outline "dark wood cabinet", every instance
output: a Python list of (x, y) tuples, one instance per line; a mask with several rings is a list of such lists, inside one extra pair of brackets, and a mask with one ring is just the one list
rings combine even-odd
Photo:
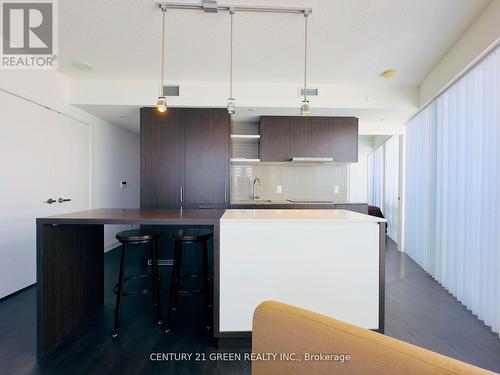
[(230, 129), (229, 116), (226, 109), (191, 109), (186, 112), (186, 173), (184, 193), (185, 203), (189, 205), (213, 205), (218, 206), (227, 204), (229, 198), (228, 194), (230, 147), (229, 149)]
[(292, 157), (332, 157), (333, 127), (332, 121), (328, 118), (318, 117), (298, 117), (294, 119), (291, 129), (291, 147)]
[(358, 119), (350, 117), (310, 117), (288, 116), (263, 116), (260, 123), (261, 127), (261, 160), (267, 162), (279, 162), (288, 161), (293, 157), (332, 157), (335, 162), (358, 162)]
[(335, 117), (330, 119), (333, 123), (331, 138), (331, 154), (336, 162), (358, 162), (358, 119), (351, 117)]
[(201, 109), (171, 108), (163, 115), (154, 108), (141, 108), (141, 208), (177, 208), (182, 206), (190, 208), (207, 207), (224, 207), (228, 204), (229, 168), (229, 116), (225, 109)]
[[(169, 158), (169, 150), (171, 152), (167, 146), (169, 138), (166, 114), (164, 115), (149, 108), (141, 108), (141, 208), (157, 208), (175, 206), (179, 198), (172, 189), (172, 180), (168, 177), (172, 175), (176, 166), (173, 159)], [(160, 164), (160, 160), (165, 161)]]
[(282, 162), (290, 160), (291, 156), (291, 131), (292, 117), (284, 116), (276, 117), (278, 116), (262, 116), (260, 120), (260, 159), (264, 162)]

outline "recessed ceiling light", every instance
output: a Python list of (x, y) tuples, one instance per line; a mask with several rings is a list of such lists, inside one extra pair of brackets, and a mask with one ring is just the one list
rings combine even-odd
[(387, 79), (390, 78), (394, 77), (396, 73), (396, 70), (394, 69), (390, 69), (385, 71), (381, 74), (382, 77)]
[(79, 70), (86, 71), (91, 71), (94, 69), (93, 65), (87, 62), (81, 61), (73, 61), (72, 63), (73, 67)]

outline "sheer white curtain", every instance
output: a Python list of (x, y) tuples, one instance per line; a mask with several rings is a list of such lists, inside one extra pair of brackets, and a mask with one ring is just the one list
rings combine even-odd
[(388, 236), (397, 243), (398, 241), (399, 219), (399, 171), (400, 151), (399, 136), (393, 136), (384, 143), (384, 201), (383, 212), (385, 217), (388, 221)]
[(500, 112), (500, 51), (497, 49), (444, 93), (408, 124), (406, 133), (405, 222), (405, 251), (431, 275), (496, 332), (500, 332)]
[(399, 197), (399, 158), (400, 160), (399, 136), (393, 136), (368, 155), (368, 177), (369, 185), (368, 204), (379, 207), (388, 222), (388, 236), (398, 243)]

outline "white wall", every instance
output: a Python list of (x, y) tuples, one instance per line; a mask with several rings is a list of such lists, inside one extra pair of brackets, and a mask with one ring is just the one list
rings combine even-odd
[[(32, 131), (25, 132), (35, 143), (27, 148), (28, 161), (23, 168), (14, 169), (14, 173), (9, 175), (9, 179), (19, 183), (36, 184), (36, 176), (41, 168), (35, 161), (47, 159), (50, 148), (56, 147), (44, 135), (52, 121), (40, 115), (40, 111), (50, 113), (57, 118), (64, 118), (68, 124), (85, 122), (90, 128), (90, 152), (85, 157), (87, 165), (90, 165), (90, 184), (85, 184), (92, 199), (90, 204), (91, 208), (109, 207), (120, 207), (131, 208), (139, 206), (140, 164), (139, 152), (140, 142), (138, 136), (81, 110), (69, 103), (69, 80), (56, 71), (26, 70), (28, 71), (2, 70), (0, 74), (0, 87), (7, 96), (13, 94), (27, 99), (22, 107), (23, 117), (32, 117)], [(34, 213), (26, 211), (20, 212), (11, 207), (6, 209), (4, 205), (2, 216), (9, 217), (26, 216), (23, 220), (32, 221), (33, 225), (9, 227), (9, 237), (26, 239), (23, 243), (5, 242), (0, 243), (0, 264), (9, 266), (10, 271), (8, 275), (3, 271), (0, 285), (0, 298), (36, 282), (35, 265), (36, 254), (35, 249), (35, 228), (34, 221), (37, 216), (47, 216), (45, 212)], [(0, 120), (2, 136), (6, 138), (9, 134), (19, 130), (15, 115), (7, 123), (6, 101), (0, 101)], [(3, 147), (0, 151), (1, 160), (16, 163), (16, 153)], [(114, 241), (113, 228), (106, 230), (105, 247), (110, 248)], [(25, 199), (40, 201), (36, 189), (26, 189)], [(39, 105), (48, 107), (72, 117), (72, 119), (57, 113), (43, 109)], [(128, 182), (128, 189), (121, 189), (119, 184), (122, 179)], [(23, 258), (12, 259), (7, 255), (21, 253)], [(13, 142), (18, 142), (19, 150), (23, 150), (23, 143), (12, 136)], [(7, 176), (4, 172), (0, 180)], [(28, 162), (31, 156), (33, 163)]]
[[(92, 147), (92, 177), (91, 181), (92, 191), (91, 200), (92, 208), (139, 208), (140, 204), (140, 144), (138, 136), (101, 120), (92, 127), (91, 141)], [(115, 237), (116, 232), (128, 228), (125, 226), (105, 226), (105, 250), (109, 250), (117, 244)], [(127, 188), (120, 188), (120, 181), (127, 181)]]
[[(35, 228), (35, 218), (60, 214), (69, 211), (85, 210), (90, 208), (90, 126), (0, 90), (0, 194), (1, 198), (0, 203), (0, 298), (34, 283), (36, 275)], [(49, 204), (45, 203), (49, 198), (55, 200), (59, 198), (72, 199), (67, 202)]]
[(360, 135), (358, 142), (358, 162), (350, 164), (349, 179), (349, 201), (352, 203), (366, 203), (368, 200), (368, 155), (373, 149), (374, 136), (366, 136)]

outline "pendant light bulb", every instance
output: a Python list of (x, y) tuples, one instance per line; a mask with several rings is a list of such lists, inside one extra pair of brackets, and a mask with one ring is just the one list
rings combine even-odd
[(159, 6), (162, 13), (162, 23), (161, 60), (161, 76), (160, 95), (157, 100), (156, 109), (161, 113), (165, 113), (167, 110), (167, 102), (166, 98), (164, 94), (164, 83), (165, 61), (165, 16), (167, 9), (165, 6), (160, 4)]
[(308, 100), (304, 100), (302, 101), (301, 110), (301, 116), (309, 116), (310, 112), (310, 102)]
[(166, 112), (167, 108), (166, 97), (162, 96), (161, 95), (158, 99), (156, 107), (159, 112), (162, 113)]
[(308, 43), (307, 45), (308, 39), (308, 20), (309, 12), (304, 12), (304, 21), (305, 19), (304, 28), (304, 82), (303, 95), (303, 99), (301, 103), (301, 116), (309, 116), (310, 112), (310, 103), (307, 99), (307, 49)]
[(230, 66), (229, 89), (229, 97), (227, 100), (227, 110), (229, 115), (235, 114), (236, 110), (235, 100), (233, 97), (233, 23), (234, 9), (230, 9)]
[(227, 103), (227, 108), (228, 114), (232, 115), (235, 114), (236, 111), (235, 100), (234, 98), (228, 98)]

